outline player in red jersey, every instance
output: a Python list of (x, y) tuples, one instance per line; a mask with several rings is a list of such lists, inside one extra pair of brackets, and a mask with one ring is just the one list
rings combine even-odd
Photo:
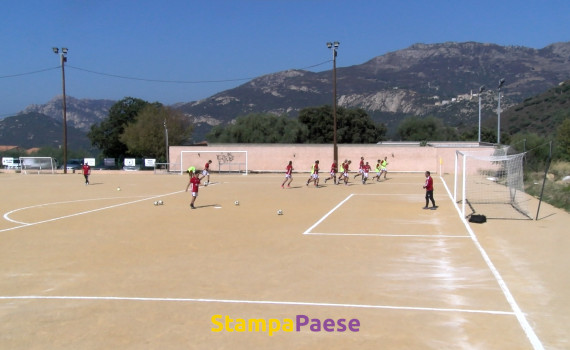
[(281, 187), (284, 188), (285, 183), (288, 181), (287, 187), (289, 188), (292, 181), (293, 180), (292, 175), (293, 168), (292, 163), (290, 160), (286, 168), (286, 170), (285, 179), (282, 184)]
[(366, 162), (362, 169), (362, 183), (365, 184), (368, 179), (370, 170), (371, 170), (371, 167), (368, 162)]
[(333, 179), (334, 180), (334, 184), (337, 184), (336, 174), (338, 171), (337, 163), (334, 159), (330, 170), (330, 176), (329, 178), (325, 178), (325, 184), (329, 179)]
[(194, 173), (193, 177), (191, 178), (190, 183), (192, 186), (192, 199), (190, 205), (191, 208), (194, 209), (196, 209), (195, 208), (194, 204), (197, 196), (198, 196), (198, 192), (200, 184), (200, 179), (198, 175), (198, 173)]
[(205, 164), (203, 172), (202, 170), (202, 175), (203, 175), (201, 179), (202, 179), (205, 177), (207, 177), (207, 179), (204, 185), (207, 186), (210, 182), (210, 178), (209, 167), (212, 162), (212, 160), (208, 160), (207, 164), (206, 162)]
[(349, 167), (351, 163), (351, 160), (347, 160), (343, 166), (344, 170), (343, 175), (345, 185), (348, 185), (349, 173)]
[(431, 176), (429, 171), (426, 171), (425, 174), (426, 179), (425, 183), (423, 187), (426, 191), (426, 193), (425, 197), (426, 203), (425, 207), (422, 208), (424, 209), (428, 209), (429, 201), (431, 200), (432, 205), (432, 209), (436, 209), (437, 207), (434, 200), (433, 195), (433, 180)]
[(315, 187), (319, 188), (318, 187), (319, 179), (319, 160), (316, 160), (311, 170), (311, 175), (306, 184), (308, 186), (310, 182), (314, 182)]
[(89, 176), (91, 172), (91, 169), (87, 162), (84, 162), (83, 166), (82, 167), (83, 173), (85, 180), (85, 185), (89, 185)]
[(359, 165), (358, 173), (354, 176), (355, 180), (357, 176), (363, 176), (363, 169), (365, 165), (364, 158), (365, 157), (361, 157)]

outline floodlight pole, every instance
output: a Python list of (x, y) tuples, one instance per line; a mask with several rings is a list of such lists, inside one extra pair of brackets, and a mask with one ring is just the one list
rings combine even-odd
[(169, 148), (168, 131), (166, 122), (166, 118), (164, 121), (165, 137), (166, 155), (166, 160), (167, 166), (166, 164), (167, 171), (168, 173), (169, 167)]
[[(61, 51), (60, 59), (62, 74), (62, 99), (63, 121), (63, 168), (64, 174), (67, 174), (67, 128), (66, 107), (66, 103), (65, 80), (65, 70), (64, 66), (67, 61), (67, 57), (66, 57), (68, 50), (67, 48), (62, 48)], [(59, 48), (55, 47), (53, 49), (54, 54), (59, 54)]]
[(478, 133), (478, 143), (481, 143), (481, 96), (484, 90), (485, 90), (485, 86), (481, 86), (479, 90), (479, 114)]
[(336, 63), (337, 49), (340, 43), (337, 41), (333, 42), (327, 42), (327, 48), (332, 49), (333, 57), (333, 116), (333, 154), (334, 162), (338, 165), (338, 156), (337, 135), (337, 117), (336, 113), (337, 109), (337, 101), (336, 68)]
[(500, 79), (498, 87), (498, 107), (497, 111), (498, 115), (498, 121), (497, 140), (497, 144), (500, 144), (500, 123), (501, 103), (501, 89), (505, 81), (505, 79), (503, 78), (501, 79)]

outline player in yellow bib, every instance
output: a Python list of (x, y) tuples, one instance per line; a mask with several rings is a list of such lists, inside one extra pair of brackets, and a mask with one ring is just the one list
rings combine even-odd
[(384, 176), (384, 179), (386, 179), (387, 171), (387, 167), (388, 163), (387, 161), (387, 157), (385, 157), (384, 160), (382, 160), (380, 164), (380, 168), (381, 172), (379, 176), (383, 175), (382, 174), (383, 172)]

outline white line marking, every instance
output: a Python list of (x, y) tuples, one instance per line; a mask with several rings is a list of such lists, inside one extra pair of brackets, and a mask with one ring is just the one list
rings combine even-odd
[(12, 214), (24, 210), (53, 205), (62, 204), (82, 202), (90, 201), (103, 200), (115, 199), (139, 197), (147, 197), (145, 196), (131, 196), (129, 197), (109, 197), (103, 198), (87, 199), (67, 201), (56, 202), (40, 204), (21, 208), (16, 209), (8, 212), (3, 215), (4, 219), (11, 222), (19, 224), (28, 225), (29, 223), (14, 220), (9, 217)]
[(415, 237), (438, 238), (470, 238), (470, 235), (443, 235), (439, 234), (427, 235), (400, 234), (378, 234), (356, 233), (352, 234), (348, 233), (319, 233), (311, 232), (305, 234), (309, 235), (313, 235), (334, 236), (361, 236), (384, 237)]
[(460, 218), (464, 224), (478, 250), (497, 281), (507, 300), (531, 344), (535, 350), (543, 350), (544, 347), (526, 318), (510, 291), (506, 283), (492, 262), (490, 258), (478, 240), (474, 232), (469, 225), (466, 219), (462, 215), (460, 209), (453, 199), (453, 197), (444, 179), (441, 176), (440, 179), (443, 183), (448, 194), (458, 213)]
[(397, 310), (427, 311), (448, 312), (471, 313), (501, 315), (513, 315), (513, 312), (493, 310), (461, 309), (436, 308), (381, 305), (351, 304), (331, 303), (298, 302), (290, 301), (271, 301), (249, 300), (216, 299), (202, 298), (162, 298), (140, 297), (116, 297), (78, 296), (0, 296), (0, 300), (78, 300), (113, 301), (140, 301), (163, 302), (193, 302), (216, 303), (251, 304), (272, 305), (287, 305), (306, 306), (329, 307), (352, 308), (384, 309)]
[[(101, 208), (86, 211), (67, 215), (50, 219), (45, 220), (32, 223), (20, 223), (23, 225), (10, 228), (0, 230), (0, 233), (21, 228), (24, 227), (36, 225), (40, 224), (59, 220), (67, 218), (86, 214), (91, 213), (122, 206), (136, 203), (147, 200), (179, 193), (180, 193), (185, 191), (177, 191), (169, 193), (166, 194), (156, 195), (133, 201), (117, 204)], [(10, 213), (6, 213), (4, 217), (5, 217)]]
[(354, 195), (355, 194), (350, 194), (349, 196), (342, 201), (336, 206), (326, 214), (319, 220), (313, 225), (302, 234), (308, 234), (313, 228), (317, 226), (323, 221), (338, 208)]

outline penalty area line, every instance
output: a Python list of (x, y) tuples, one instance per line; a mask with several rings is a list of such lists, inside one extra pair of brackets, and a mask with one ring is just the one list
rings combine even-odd
[(467, 235), (443, 235), (439, 234), (427, 235), (416, 234), (418, 235), (410, 234), (384, 234), (362, 233), (322, 233), (311, 232), (305, 234), (308, 235), (331, 236), (359, 236), (382, 237), (397, 237), (408, 238), (412, 237), (431, 238), (471, 238)]
[(338, 204), (314, 224), (306, 230), (303, 234), (305, 235), (310, 233), (310, 231), (320, 224), (323, 221), (337, 209), (352, 197), (355, 194), (350, 194), (350, 195)]
[(163, 298), (141, 297), (114, 297), (110, 296), (106, 297), (96, 296), (0, 296), (0, 300), (78, 300), (101, 301), (137, 301), (160, 302), (180, 302), (213, 303), (247, 304), (270, 305), (284, 305), (324, 307), (351, 308), (378, 309), (414, 311), (448, 312), (463, 313), (489, 314), (496, 315), (504, 315), (513, 316), (514, 312), (494, 310), (466, 309), (444, 308), (379, 305), (355, 304), (333, 303), (303, 302), (287, 301), (242, 300), (224, 299), (196, 298)]

